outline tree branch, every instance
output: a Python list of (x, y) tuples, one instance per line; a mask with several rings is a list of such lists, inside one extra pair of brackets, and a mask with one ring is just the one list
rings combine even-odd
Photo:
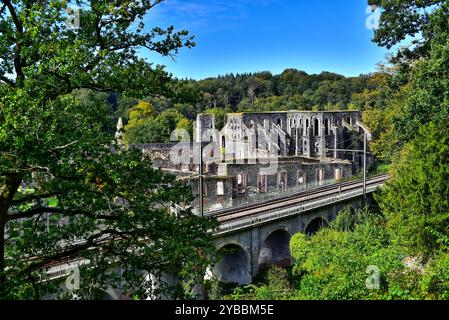
[(108, 93), (115, 92), (115, 90), (106, 88), (102, 88), (94, 85), (92, 84), (82, 84), (84, 85), (79, 85), (74, 88), (77, 89), (88, 89), (93, 90), (99, 92)]
[(15, 9), (10, 0), (3, 0), (4, 4), (5, 7), (5, 5), (7, 6), (14, 23), (18, 32), (21, 34), (23, 33), (23, 27), (20, 21), (17, 16)]
[[(90, 236), (86, 241), (86, 242), (72, 247), (68, 249), (47, 257), (40, 257), (40, 261), (33, 262), (25, 269), (18, 273), (18, 276), (22, 276), (42, 268), (54, 261), (59, 261), (69, 259), (73, 260), (78, 254), (86, 250), (91, 250), (102, 246), (112, 240), (120, 240), (124, 239), (129, 240), (127, 236), (130, 232), (122, 232), (112, 229), (108, 229), (98, 233)], [(107, 234), (115, 235), (109, 239), (101, 239), (102, 235), (103, 236)]]
[[(22, 180), (22, 176), (15, 174), (8, 175), (4, 175), (3, 182), (0, 188), (0, 283), (4, 283), (5, 279), (4, 271), (6, 266), (5, 245), (5, 230), (7, 221), (7, 213), (13, 199), (19, 187)], [(1, 287), (0, 292), (1, 294)]]
[(70, 93), (72, 90), (72, 85), (69, 77), (63, 76), (59, 74), (56, 72), (52, 71), (48, 71), (48, 74), (52, 75), (61, 80), (65, 82), (67, 86), (67, 90), (64, 90), (68, 93)]
[(11, 203), (11, 205), (15, 206), (21, 204), (25, 202), (31, 202), (29, 201), (44, 199), (56, 196), (56, 194), (52, 194), (48, 193), (49, 194), (45, 194), (35, 195), (37, 194), (29, 195), (25, 196), (19, 199), (13, 200)]
[(0, 80), (11, 86), (15, 87), (15, 85), (16, 85), (14, 81), (11, 80), (4, 76), (0, 76)]
[(79, 142), (79, 140), (75, 140), (77, 141), (74, 141), (65, 145), (61, 146), (58, 146), (51, 149), (55, 150), (59, 150), (64, 149), (73, 145)]
[(6, 220), (9, 221), (21, 219), (26, 218), (31, 218), (35, 216), (43, 213), (47, 213), (60, 214), (64, 216), (71, 216), (82, 215), (96, 219), (112, 221), (116, 221), (120, 218), (116, 217), (107, 215), (99, 215), (88, 211), (80, 210), (66, 210), (59, 208), (40, 207), (21, 212), (7, 215)]
[[(14, 64), (16, 75), (16, 81), (17, 83), (17, 79), (24, 80), (25, 78), (22, 67), (21, 45), (19, 41), (16, 41), (16, 44), (14, 56)], [(5, 5), (7, 6), (14, 23), (16, 27), (17, 32), (21, 35), (23, 34), (23, 26), (18, 17), (14, 7), (10, 0), (3, 0)]]

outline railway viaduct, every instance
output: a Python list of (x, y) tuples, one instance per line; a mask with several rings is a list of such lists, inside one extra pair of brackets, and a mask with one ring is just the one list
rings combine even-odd
[[(209, 214), (217, 218), (220, 223), (219, 229), (213, 234), (217, 248), (222, 249), (223, 255), (221, 260), (212, 270), (208, 270), (206, 277), (216, 277), (222, 282), (242, 285), (251, 283), (254, 277), (265, 268), (274, 264), (285, 266), (292, 265), (289, 244), (291, 236), (300, 232), (308, 234), (314, 233), (334, 220), (340, 210), (349, 206), (353, 208), (360, 208), (366, 199), (362, 180), (336, 184), (308, 191), (260, 201), (256, 203), (213, 212)], [(61, 288), (65, 288), (67, 274), (77, 263), (72, 262), (52, 267), (48, 272), (51, 279), (59, 279)], [(368, 178), (366, 186), (366, 194), (369, 201), (369, 196), (385, 183), (389, 175), (381, 175)], [(128, 298), (121, 295), (119, 289), (108, 288), (103, 299), (114, 300)], [(170, 286), (178, 281), (170, 274), (164, 274), (161, 280)], [(170, 297), (157, 297), (157, 299), (165, 299)], [(197, 293), (202, 296), (201, 290)]]
[[(276, 200), (272, 199), (264, 203), (233, 209), (227, 212), (221, 212), (215, 214), (220, 223), (220, 228), (215, 234), (215, 241), (218, 248), (223, 250), (223, 256), (221, 262), (210, 272), (224, 283), (249, 284), (258, 273), (270, 265), (275, 264), (285, 266), (292, 265), (289, 244), (291, 236), (297, 233), (313, 234), (336, 218), (339, 211), (346, 207), (359, 208), (363, 205), (364, 199), (363, 184), (360, 180), (351, 183), (339, 184), (309, 192)], [(384, 175), (369, 179), (367, 185), (366, 192), (368, 196), (378, 188), (383, 185), (388, 176)]]

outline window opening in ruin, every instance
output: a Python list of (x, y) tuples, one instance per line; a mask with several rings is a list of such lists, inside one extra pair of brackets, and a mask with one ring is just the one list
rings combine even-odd
[(329, 135), (329, 119), (326, 119), (325, 122), (325, 135)]
[(237, 188), (239, 193), (245, 193), (246, 191), (247, 184), (247, 180), (246, 175), (242, 173), (237, 176)]
[(259, 174), (258, 177), (258, 193), (266, 193), (267, 191), (267, 176), (265, 175)]
[(283, 171), (278, 174), (278, 187), (279, 191), (284, 192), (287, 190), (287, 172)]

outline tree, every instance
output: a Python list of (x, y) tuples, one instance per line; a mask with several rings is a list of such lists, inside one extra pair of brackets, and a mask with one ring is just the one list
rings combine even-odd
[(393, 75), (385, 73), (380, 73), (372, 78), (369, 82), (372, 86), (371, 88), (366, 90), (362, 93), (353, 95), (353, 104), (360, 110), (364, 110), (363, 115), (363, 122), (370, 130), (374, 138), (370, 143), (370, 149), (379, 160), (387, 162), (391, 162), (403, 145), (399, 135), (396, 133), (395, 120), (402, 113), (403, 105), (410, 95), (410, 85), (405, 85), (396, 91), (390, 89), (388, 82), (392, 80)]
[(408, 250), (409, 254), (424, 254), (428, 256), (441, 249), (442, 241), (436, 241), (436, 236), (449, 237), (449, 187), (447, 183), (449, 170), (449, 142), (447, 122), (440, 125), (430, 123), (421, 128), (417, 137), (405, 146), (401, 153), (399, 158), (393, 165), (391, 172), (392, 177), (378, 197), (380, 205), (388, 219), (388, 226), (392, 231), (394, 240)]
[(287, 300), (294, 297), (293, 292), (290, 287), (287, 270), (277, 266), (272, 266), (270, 268), (265, 276), (265, 283), (258, 286), (254, 285), (251, 285), (244, 288), (237, 288), (230, 296), (225, 296), (225, 300), (229, 299), (230, 300)]
[(157, 116), (157, 114), (155, 108), (148, 102), (144, 101), (140, 101), (135, 107), (131, 109), (129, 116), (129, 120), (126, 129), (132, 129), (132, 128), (143, 124), (148, 120), (152, 119)]
[(384, 68), (379, 72), (375, 73), (368, 79), (366, 87), (362, 92), (358, 93), (354, 93), (351, 98), (352, 109), (355, 110), (363, 111), (372, 109), (377, 110), (382, 110), (386, 108), (389, 95), (389, 88), (388, 83), (392, 76), (391, 73), (392, 71)]
[[(183, 118), (177, 123), (176, 128), (177, 129), (186, 131), (193, 140), (193, 126), (191, 120), (190, 122), (187, 118)], [(185, 137), (181, 136), (180, 136), (180, 141)]]
[[(314, 106), (320, 110), (325, 110), (329, 106), (333, 109), (347, 109), (352, 94), (361, 92), (368, 87), (366, 83), (370, 76), (361, 76), (353, 78), (346, 78), (337, 74), (326, 72), (316, 75), (310, 75), (305, 72), (287, 68), (281, 75), (273, 75), (269, 72), (261, 72), (245, 74), (227, 75), (197, 81), (191, 80), (183, 80), (176, 82), (176, 104), (183, 103), (191, 106), (198, 103), (197, 108), (192, 109), (193, 113), (197, 113), (199, 108), (202, 112), (208, 109), (218, 109), (234, 111), (273, 111), (299, 109), (308, 111)], [(192, 120), (195, 117), (184, 111), (183, 115)], [(190, 95), (185, 93), (187, 87), (192, 91)]]
[(397, 62), (407, 63), (420, 57), (426, 57), (429, 49), (430, 41), (434, 38), (435, 34), (434, 22), (431, 18), (432, 14), (444, 4), (447, 5), (447, 0), (425, 0), (421, 1), (409, 0), (396, 1), (398, 0), (368, 0), (369, 5), (380, 7), (382, 11), (379, 28), (375, 32), (374, 40), (379, 46), (383, 46), (390, 49), (406, 40), (411, 38), (411, 44), (399, 51), (395, 58)]
[(291, 257), (295, 260), (290, 281), (283, 276), (281, 270), (271, 272), (270, 283), (236, 289), (231, 299), (244, 299), (248, 298), (261, 299), (342, 300), (391, 299), (415, 300), (420, 299), (447, 299), (449, 291), (447, 276), (449, 238), (441, 234), (434, 237), (435, 243), (439, 242), (441, 251), (437, 251), (427, 262), (420, 256), (411, 256), (405, 247), (393, 240), (398, 229), (388, 228), (388, 217), (369, 207), (361, 209), (348, 208), (341, 211), (328, 228), (321, 229), (317, 234), (310, 236), (300, 233), (294, 235), (290, 242)]
[(158, 115), (157, 114), (152, 106), (147, 102), (141, 102), (130, 112), (130, 119), (127, 126), (125, 126), (125, 138), (128, 144), (166, 143), (170, 143), (171, 133), (176, 129), (186, 129), (191, 135), (192, 129), (193, 129), (189, 120), (183, 117), (183, 116), (177, 109), (166, 109)]
[(408, 98), (403, 103), (403, 111), (396, 118), (396, 123), (397, 133), (407, 141), (414, 138), (420, 126), (429, 122), (441, 123), (447, 120), (449, 116), (449, 92), (448, 87), (449, 75), (449, 71), (447, 67), (449, 63), (449, 22), (449, 2), (439, 13), (445, 17), (437, 17), (445, 20), (445, 40), (436, 39), (432, 40), (428, 58), (417, 62), (410, 73), (410, 79), (411, 93)]
[(230, 111), (231, 110), (216, 108), (206, 109), (205, 114), (216, 116), (215, 117), (215, 119), (216, 129), (219, 130), (223, 129), (226, 120), (226, 116)]
[(157, 118), (151, 118), (139, 125), (131, 127), (125, 127), (125, 140), (128, 145), (150, 144), (163, 143), (168, 143), (169, 136), (167, 134), (166, 129), (163, 124), (164, 123), (159, 122)]
[(197, 108), (194, 106), (190, 104), (180, 103), (174, 105), (174, 108), (180, 112), (185, 118), (192, 121), (196, 119), (197, 112)]
[[(143, 16), (161, 1), (75, 1), (82, 8), (80, 16), (81, 29), (71, 31), (66, 24), (67, 0), (33, 1), (4, 1), (0, 8), (0, 80), (3, 88), (0, 105), (0, 298), (40, 298), (51, 289), (45, 272), (50, 263), (61, 260), (80, 261), (81, 288), (71, 293), (81, 298), (97, 297), (96, 292), (121, 283), (126, 293), (145, 298), (151, 294), (152, 283), (144, 275), (151, 272), (158, 279), (163, 272), (173, 273), (182, 282), (186, 280), (199, 281), (213, 255), (214, 246), (208, 234), (215, 226), (214, 222), (196, 217), (188, 208), (191, 198), (190, 191), (173, 177), (152, 168), (150, 160), (136, 150), (122, 150), (112, 144), (113, 136), (105, 129), (111, 122), (104, 104), (93, 107), (81, 99), (78, 90), (87, 89), (99, 92), (117, 92), (137, 98), (166, 93), (171, 79), (161, 67), (152, 68), (151, 64), (137, 56), (136, 48), (144, 48), (166, 55), (176, 54), (181, 47), (192, 47), (194, 43), (186, 31), (175, 32), (173, 28), (156, 28), (144, 33)], [(117, 274), (116, 266), (121, 266), (121, 276)]]
[[(403, 273), (405, 268), (402, 262), (403, 254), (400, 248), (389, 246), (389, 234), (384, 226), (384, 221), (381, 216), (375, 213), (370, 209), (366, 208), (361, 210), (346, 210), (340, 213), (336, 221), (331, 224), (330, 228), (325, 228), (319, 231), (315, 236), (309, 237), (303, 234), (297, 234), (292, 237), (290, 244), (292, 255), (295, 262), (293, 271), (298, 280), (296, 299), (342, 300), (381, 299), (389, 298), (389, 286), (396, 280), (391, 277), (393, 272)], [(374, 281), (372, 287), (367, 286), (370, 266), (379, 271), (379, 288)]]
[(376, 155), (384, 160), (391, 161), (395, 153), (391, 146), (396, 150), (400, 150), (405, 143), (414, 139), (421, 126), (431, 122), (440, 123), (449, 116), (447, 82), (449, 78), (449, 74), (447, 70), (449, 46), (449, 2), (432, 0), (424, 1), (391, 1), (370, 1), (371, 4), (380, 5), (382, 10), (380, 27), (375, 33), (375, 41), (380, 45), (390, 48), (395, 45), (401, 44), (407, 37), (411, 38), (411, 45), (398, 51), (392, 60), (394, 67), (392, 75), (383, 91), (386, 95), (386, 112), (380, 114), (375, 110), (370, 110), (364, 115), (364, 119), (374, 124), (383, 117), (386, 121), (381, 121), (385, 126), (377, 131), (375, 139), (371, 146)]

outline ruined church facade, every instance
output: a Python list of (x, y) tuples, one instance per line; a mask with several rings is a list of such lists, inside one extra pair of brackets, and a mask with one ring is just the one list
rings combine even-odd
[[(173, 164), (171, 160), (176, 143), (169, 145), (151, 145), (141, 146), (143, 151), (151, 154), (155, 165), (177, 175), (191, 185), (194, 193), (198, 195), (198, 182), (199, 165), (198, 161), (199, 145), (203, 147), (203, 201), (208, 211), (218, 210), (264, 198), (266, 196), (311, 189), (350, 178), (362, 170), (363, 162), (363, 138), (364, 130), (361, 120), (361, 113), (349, 111), (323, 112), (302, 111), (290, 111), (286, 112), (238, 113), (228, 114), (223, 128), (217, 128), (214, 115), (199, 115), (194, 128), (195, 134), (193, 143), (177, 144), (185, 153), (185, 147), (189, 148), (191, 162), (187, 164)], [(270, 171), (265, 170), (271, 165), (276, 170)], [(373, 158), (369, 157), (368, 165), (373, 163)], [(193, 205), (198, 206), (198, 198)]]
[(277, 155), (282, 157), (295, 156), (322, 159), (326, 158), (341, 159), (347, 159), (346, 150), (363, 148), (362, 141), (356, 141), (363, 132), (359, 125), (361, 121), (361, 112), (353, 111), (328, 111), (324, 112), (302, 111), (290, 111), (286, 112), (238, 113), (227, 114), (226, 124), (218, 136), (205, 137), (203, 132), (216, 130), (214, 117), (210, 115), (199, 115), (197, 123), (197, 131), (202, 133), (202, 142), (216, 140), (220, 141), (222, 150), (233, 153), (234, 158), (258, 158)]

